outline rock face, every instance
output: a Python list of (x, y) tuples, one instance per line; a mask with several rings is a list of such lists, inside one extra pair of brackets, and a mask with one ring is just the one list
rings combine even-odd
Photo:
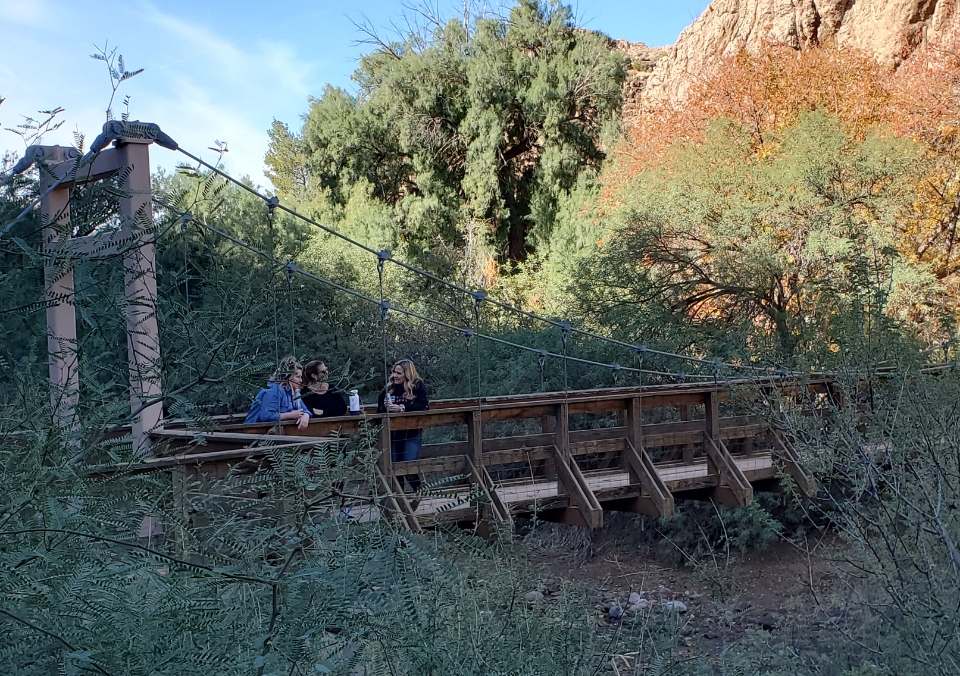
[[(682, 32), (675, 45), (658, 50), (619, 41), (618, 46), (639, 68), (632, 69), (623, 93), (628, 117), (631, 106), (681, 101), (697, 79), (708, 76), (722, 59), (743, 49), (753, 50), (767, 44), (782, 44), (797, 49), (834, 42), (840, 47), (857, 49), (874, 56), (880, 63), (895, 67), (925, 40), (955, 29), (960, 0), (714, 0), (694, 23)], [(638, 52), (636, 62), (628, 49)]]
[(648, 47), (642, 43), (633, 43), (623, 40), (613, 40), (613, 46), (627, 58), (627, 73), (623, 88), (623, 114), (625, 119), (631, 119), (638, 111), (642, 103), (642, 97), (648, 80), (653, 72), (660, 57), (668, 48), (660, 47)]

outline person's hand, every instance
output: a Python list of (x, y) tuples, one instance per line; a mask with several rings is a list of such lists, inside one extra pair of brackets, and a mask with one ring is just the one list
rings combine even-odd
[(323, 410), (314, 408), (313, 411), (314, 415), (321, 417), (323, 416)]
[(401, 412), (405, 409), (401, 404), (388, 404), (387, 408), (388, 412), (394, 413)]
[(298, 429), (302, 430), (306, 429), (309, 424), (310, 418), (308, 414), (304, 412), (298, 419)]

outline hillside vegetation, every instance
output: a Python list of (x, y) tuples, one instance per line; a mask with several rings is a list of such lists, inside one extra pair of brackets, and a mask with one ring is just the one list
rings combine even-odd
[[(489, 538), (455, 527), (416, 537), (389, 522), (361, 524), (344, 520), (337, 505), (350, 481), (370, 480), (376, 455), (367, 436), (324, 445), (306, 454), (277, 452), (269, 469), (223, 479), (223, 491), (243, 488), (243, 501), (200, 498), (210, 520), (203, 533), (190, 528), (167, 473), (109, 473), (105, 467), (137, 459), (120, 430), (130, 421), (121, 266), (110, 260), (75, 260), (81, 368), (81, 422), (73, 431), (50, 428), (43, 266), (57, 263), (42, 242), (36, 173), (0, 183), (0, 612), (0, 666), (9, 674), (539, 674), (807, 674), (851, 676), (960, 672), (959, 554), (960, 442), (955, 372), (960, 254), (955, 240), (960, 207), (960, 54), (945, 37), (892, 70), (856, 52), (827, 46), (796, 51), (777, 46), (732, 55), (681, 102), (646, 109), (626, 127), (621, 118), (621, 90), (628, 64), (607, 37), (576, 27), (570, 7), (519, 0), (507, 14), (436, 22), (420, 32), (375, 40), (355, 72), (356, 92), (328, 88), (313, 100), (300, 130), (276, 121), (266, 159), (280, 202), (335, 230), (436, 276), (395, 267), (195, 165), (154, 177), (164, 408), (198, 432), (215, 427), (214, 414), (241, 412), (283, 355), (325, 359), (340, 387), (357, 387), (369, 403), (383, 385), (385, 367), (399, 357), (415, 358), (436, 398), (637, 384), (608, 365), (632, 362), (638, 353), (482, 301), (437, 279), (624, 341), (737, 365), (835, 372), (850, 404), (818, 419), (792, 414), (796, 401), (771, 401), (761, 413), (792, 438), (824, 490), (805, 504), (788, 495), (734, 511), (689, 503), (645, 531), (670, 542), (676, 560), (696, 570), (777, 539), (829, 541), (832, 587), (818, 605), (795, 614), (827, 623), (833, 632), (796, 650), (789, 636), (760, 630), (717, 651), (698, 646), (683, 616), (659, 605), (621, 621), (591, 606), (591, 588), (566, 582), (546, 597), (530, 551), (541, 530)], [(115, 226), (120, 178), (73, 190), (71, 235)], [(536, 349), (594, 360), (602, 366), (545, 359)], [(643, 367), (673, 372), (676, 363), (649, 356)], [(164, 532), (137, 537), (149, 517), (164, 523)], [(949, 362), (932, 375), (921, 370), (927, 361)]]

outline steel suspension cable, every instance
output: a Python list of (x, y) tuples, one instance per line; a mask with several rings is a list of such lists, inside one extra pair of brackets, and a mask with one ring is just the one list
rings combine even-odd
[[(471, 334), (480, 339), (551, 358), (605, 368), (614, 368), (614, 364), (606, 363), (535, 348), (483, 333), (475, 332), (468, 328), (457, 326), (444, 321), (422, 315), (409, 309), (393, 306), (387, 300), (379, 301), (360, 292), (303, 269), (290, 262), (294, 273), (303, 276), (367, 302), (410, 317), (466, 335)], [(201, 221), (195, 217), (191, 217), (191, 222), (277, 265), (284, 265), (272, 255), (232, 235)], [(644, 369), (642, 373), (670, 378), (712, 379), (714, 377), (696, 374), (671, 373)], [(163, 207), (181, 215), (186, 214), (161, 199), (155, 198), (155, 202)], [(640, 373), (639, 369), (619, 367), (623, 370)]]
[(387, 441), (386, 448), (381, 449), (381, 453), (389, 454), (391, 473), (387, 478), (390, 482), (389, 486), (390, 490), (394, 490), (393, 460), (393, 443), (391, 427), (391, 413), (389, 409), (390, 398), (391, 370), (389, 365), (387, 345), (386, 324), (387, 315), (390, 308), (389, 302), (385, 299), (383, 274), (385, 258), (378, 255), (377, 269), (380, 299), (379, 305), (380, 309), (380, 325), (382, 352), (382, 358), (385, 380), (384, 396), (385, 420), (385, 437)]
[[(288, 207), (281, 205), (276, 197), (270, 198), (226, 173), (217, 167), (180, 147), (178, 151), (246, 191), (265, 201), (274, 201), (277, 208), (346, 242), (379, 257), (382, 253), (334, 229), (324, 225)], [(632, 344), (589, 331), (571, 326), (569, 322), (554, 320), (495, 299), (484, 298), (484, 300), (500, 308), (559, 328), (566, 323), (568, 331), (632, 350), (638, 349), (637, 345)], [(395, 258), (387, 257), (392, 263), (411, 272), (463, 293), (472, 295), (476, 292), (442, 278), (427, 271)], [(712, 364), (710, 360), (647, 348), (647, 352), (668, 358), (683, 360), (693, 363)], [(772, 368), (724, 363), (728, 368), (768, 373), (777, 370)]]

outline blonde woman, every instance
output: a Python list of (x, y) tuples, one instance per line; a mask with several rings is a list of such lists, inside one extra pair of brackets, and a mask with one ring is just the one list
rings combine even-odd
[(288, 356), (281, 361), (265, 388), (257, 394), (244, 423), (275, 422), (286, 420), (297, 420), (297, 428), (302, 431), (309, 425), (310, 413), (300, 398), (300, 388), (302, 381), (302, 368), (296, 357)]
[[(415, 365), (410, 359), (403, 359), (394, 364), (388, 384), (380, 394), (378, 400), (378, 411), (382, 413), (398, 413), (429, 410), (428, 389), (418, 373)], [(394, 462), (417, 460), (422, 443), (422, 430), (421, 429), (391, 431), (391, 455)], [(408, 475), (407, 480), (413, 491), (418, 491), (420, 484), (420, 475)]]

